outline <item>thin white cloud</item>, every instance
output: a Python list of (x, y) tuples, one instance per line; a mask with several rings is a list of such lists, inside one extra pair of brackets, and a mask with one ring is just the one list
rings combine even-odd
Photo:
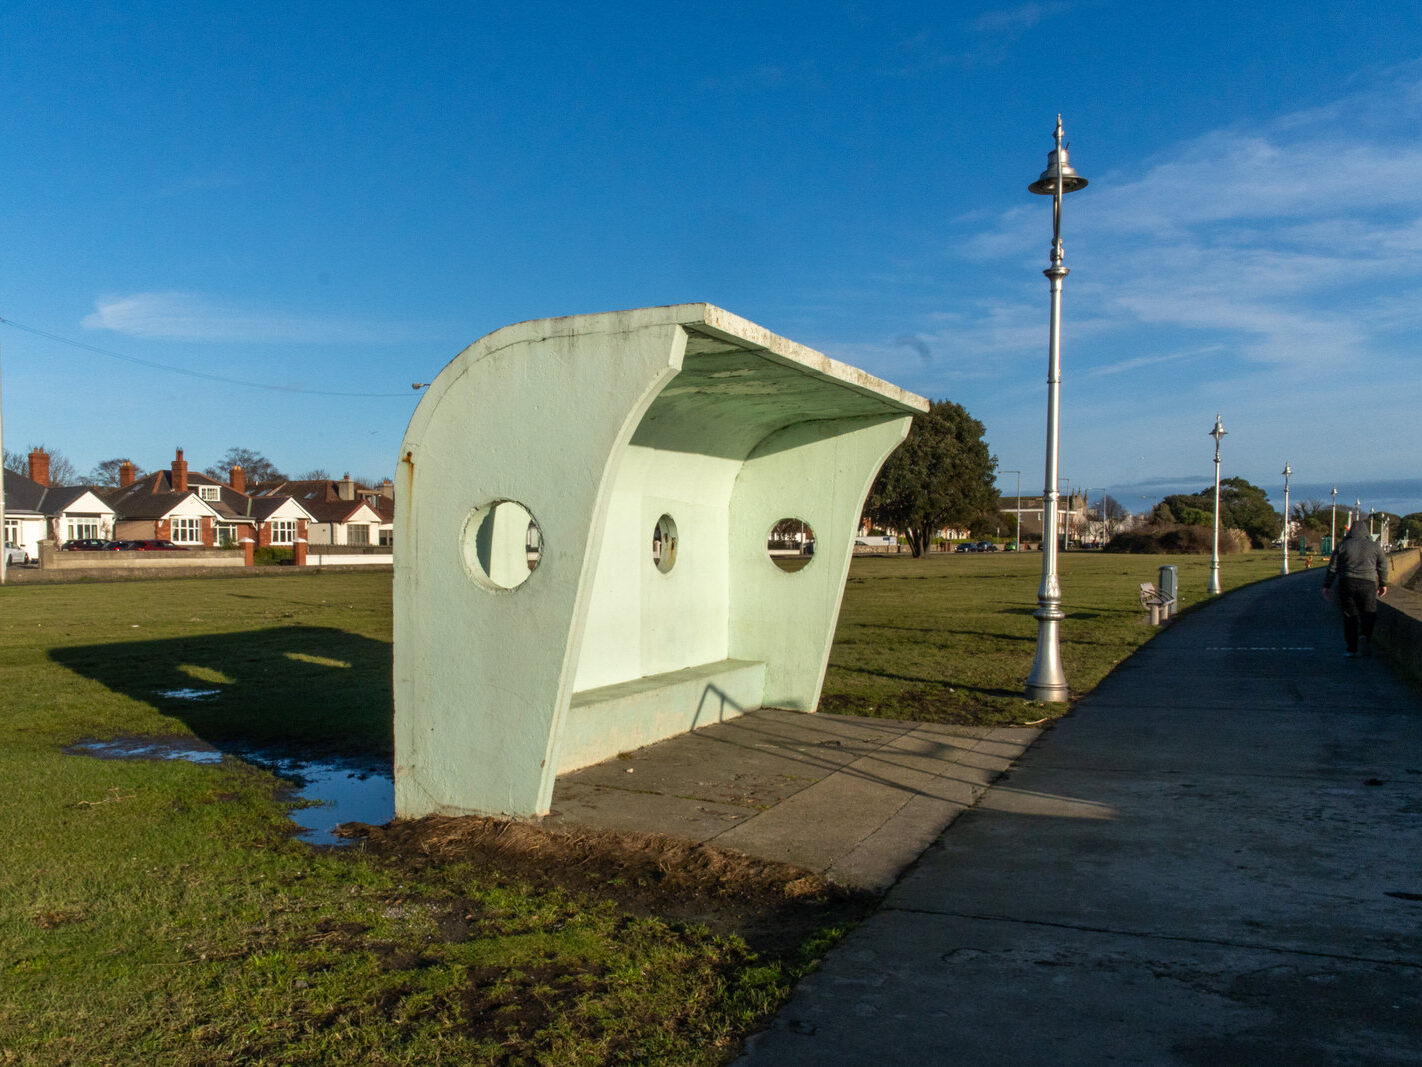
[(1141, 369), (1205, 357), (1218, 356), (1222, 353), (1222, 346), (1212, 345), (1201, 348), (1159, 355), (1130, 358), (1113, 363), (1089, 368), (1082, 373), (1083, 378), (1097, 378), (1132, 372)]
[(1015, 34), (1034, 27), (1045, 18), (1069, 9), (1071, 5), (1061, 0), (1053, 0), (1044, 3), (1030, 2), (1011, 8), (985, 12), (970, 23), (970, 28), (976, 32), (986, 34)]
[(1018, 40), (1044, 20), (1067, 11), (1076, 5), (1075, 0), (1034, 0), (1011, 7), (985, 12), (963, 25), (961, 32), (950, 44), (944, 44), (926, 30), (899, 41), (897, 62), (893, 64), (890, 73), (902, 77), (916, 77), (947, 67), (969, 68), (994, 65), (1003, 61)]
[(83, 319), (83, 327), (148, 339), (219, 343), (372, 343), (399, 339), (389, 332), (363, 323), (237, 309), (220, 305), (193, 294), (177, 292), (152, 292), (102, 297), (95, 302), (95, 310)]

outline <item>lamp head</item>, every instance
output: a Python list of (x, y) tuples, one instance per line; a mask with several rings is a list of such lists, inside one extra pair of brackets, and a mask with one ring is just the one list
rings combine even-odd
[(1072, 169), (1071, 164), (1068, 160), (1066, 146), (1062, 146), (1047, 153), (1047, 168), (1037, 180), (1027, 187), (1028, 193), (1036, 193), (1041, 196), (1053, 196), (1057, 190), (1058, 159), (1060, 162), (1062, 193), (1073, 193), (1080, 189), (1086, 189), (1086, 179)]
[(1292, 472), (1291, 467), (1286, 461), (1286, 465), (1282, 472), (1281, 472), (1286, 479), (1291, 476)]
[(1221, 438), (1228, 433), (1223, 427), (1221, 417), (1217, 414), (1216, 422), (1214, 427), (1207, 435), (1213, 437), (1218, 445)]

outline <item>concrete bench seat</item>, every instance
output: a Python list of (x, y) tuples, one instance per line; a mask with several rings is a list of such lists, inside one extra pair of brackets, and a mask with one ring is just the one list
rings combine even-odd
[(697, 728), (732, 718), (762, 705), (765, 683), (765, 663), (747, 660), (729, 659), (573, 693), (562, 731), (557, 773), (575, 770)]

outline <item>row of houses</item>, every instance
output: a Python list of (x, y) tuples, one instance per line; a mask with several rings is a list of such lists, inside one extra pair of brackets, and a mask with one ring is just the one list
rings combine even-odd
[(50, 456), (39, 448), (28, 455), (28, 476), (4, 470), (4, 541), (20, 546), (30, 558), (38, 558), (40, 540), (63, 542), (91, 538), (110, 540), (164, 539), (188, 547), (234, 547), (247, 539), (260, 546), (293, 546), (297, 543), (362, 546), (390, 545), (393, 526), (393, 485), (388, 481), (372, 489), (346, 476), (339, 480), (278, 481), (248, 486), (243, 468), (233, 467), (227, 482), (190, 470), (179, 447), (169, 468), (141, 476), (130, 462), (122, 465), (118, 487), (50, 485)]

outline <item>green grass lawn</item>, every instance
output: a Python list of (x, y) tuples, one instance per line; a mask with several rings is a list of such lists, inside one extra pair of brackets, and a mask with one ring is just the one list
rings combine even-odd
[[(294, 839), (277, 779), (233, 757), (218, 764), (108, 760), (64, 754), (76, 740), (131, 734), (197, 735), (222, 746), (238, 740), (295, 744), (304, 751), (390, 757), (390, 576), (313, 574), (287, 577), (4, 587), (0, 596), (0, 1064), (598, 1062), (716, 1063), (787, 994), (795, 978), (844, 931), (821, 929), (798, 955), (758, 959), (739, 938), (650, 917), (634, 918), (595, 894), (534, 887), (456, 862), (398, 864), (358, 850), (315, 850)], [(1057, 713), (1016, 696), (1032, 659), (1037, 556), (985, 555), (855, 561), (825, 691), (834, 710), (966, 721), (1025, 721)], [(1085, 691), (1149, 635), (1135, 597), (1160, 557), (1064, 556), (1064, 663), (1074, 692)], [(1275, 573), (1272, 560), (1246, 557), (1225, 562), (1229, 585)], [(1176, 558), (1187, 603), (1201, 598), (1207, 561)], [(183, 688), (217, 689), (218, 696), (194, 703), (162, 695)]]
[[(1037, 594), (1042, 564), (1040, 553), (932, 554), (917, 560), (908, 555), (860, 557), (852, 564), (821, 701), (821, 709), (854, 714), (961, 723), (1025, 723), (1061, 715), (1067, 705), (1032, 704), (1022, 696), (1035, 651)], [(1161, 564), (1177, 566), (1181, 611), (1205, 600), (1209, 574), (1209, 557), (1121, 555), (1088, 552), (1061, 554), (1058, 564), (1066, 619), (1060, 624), (1060, 652), (1073, 698), (1089, 692), (1122, 660), (1156, 633), (1139, 603), (1140, 582), (1156, 582)], [(1279, 574), (1280, 559), (1272, 553), (1223, 557), (1221, 581), (1225, 590)]]

